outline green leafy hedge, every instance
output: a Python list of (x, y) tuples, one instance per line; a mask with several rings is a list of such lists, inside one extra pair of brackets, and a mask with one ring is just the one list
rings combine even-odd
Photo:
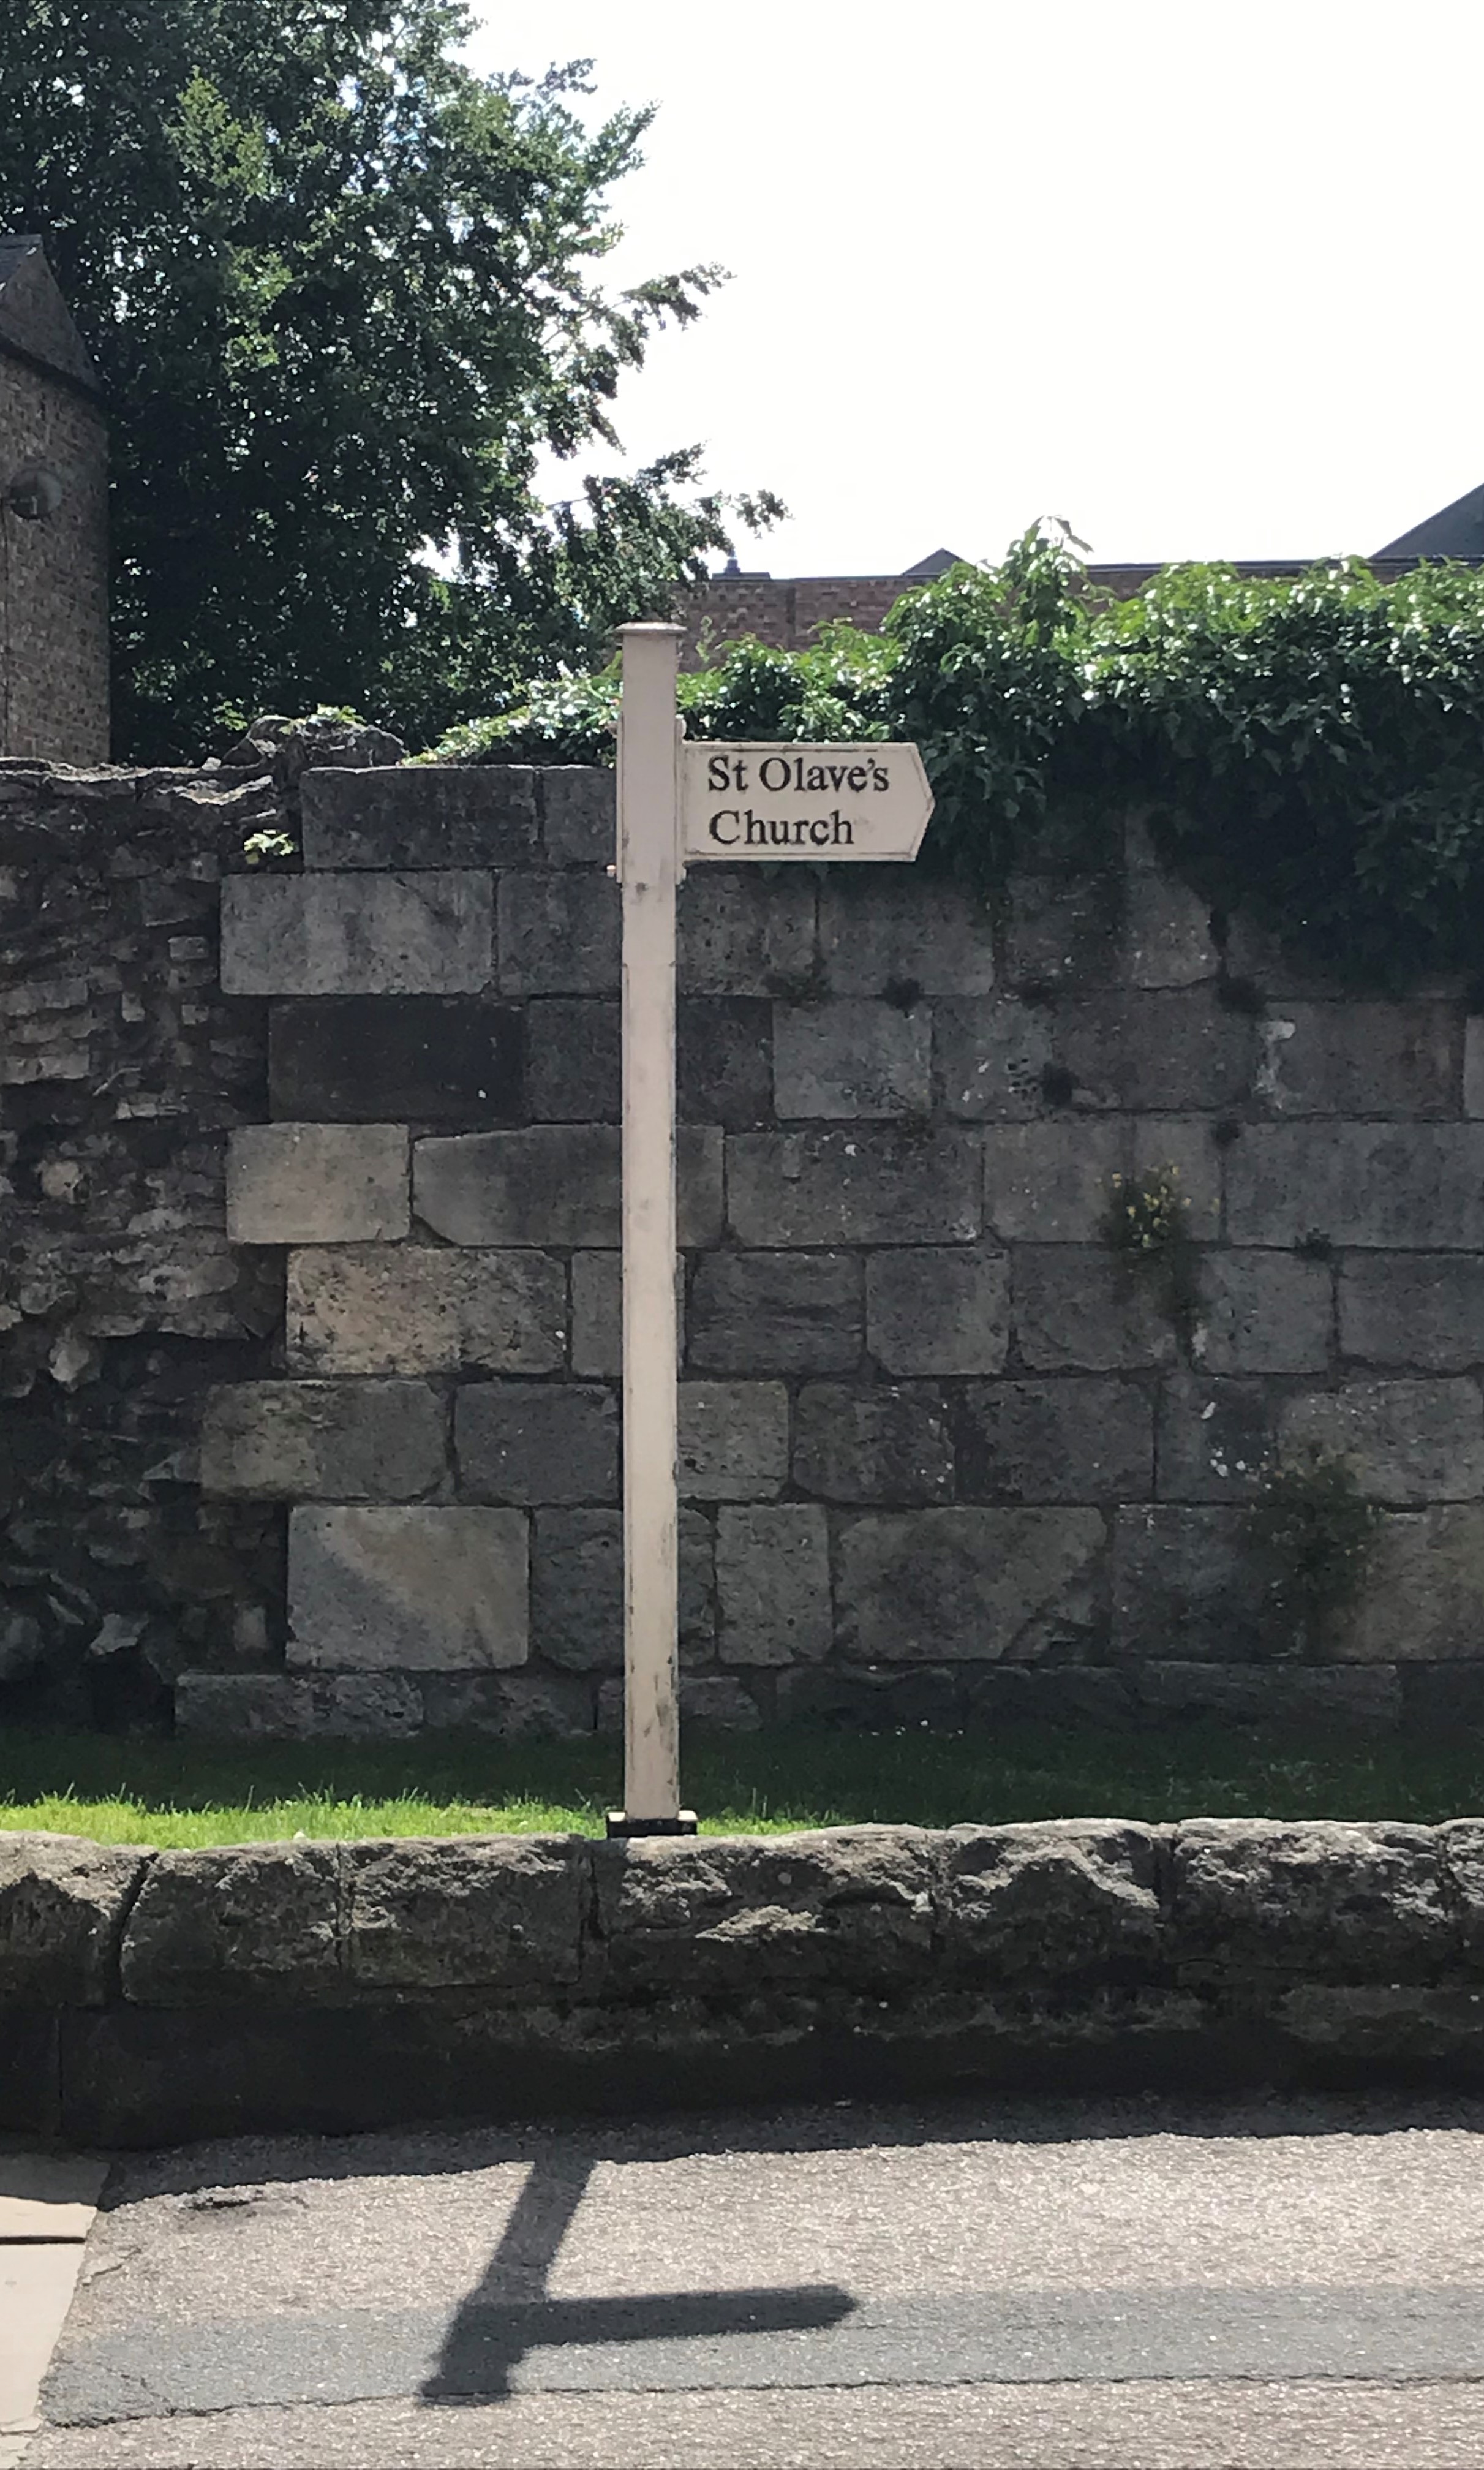
[[(1484, 961), (1484, 574), (1444, 564), (1382, 583), (1358, 560), (1315, 567), (1293, 580), (1245, 578), (1221, 566), (1169, 569), (1134, 600), (1100, 605), (1064, 540), (1039, 529), (1025, 536), (994, 570), (962, 565), (902, 597), (878, 637), (837, 623), (801, 653), (744, 643), (681, 685), (688, 731), (696, 737), (905, 737), (920, 744), (938, 801), (926, 854), (992, 896), (1014, 866), (1093, 866), (1112, 858), (1117, 823), (1131, 802), (1146, 808), (1162, 854), (1221, 912), (1243, 909), (1329, 971), (1355, 984), (1399, 988), (1439, 971), (1472, 976)], [(537, 687), (521, 710), (455, 733), (432, 751), (436, 760), (611, 761), (618, 682), (614, 668)]]

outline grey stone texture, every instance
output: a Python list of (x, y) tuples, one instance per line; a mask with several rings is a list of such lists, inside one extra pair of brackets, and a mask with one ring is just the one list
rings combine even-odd
[(678, 1112), (683, 1122), (718, 1123), (730, 1131), (769, 1125), (773, 1118), (773, 1004), (760, 998), (685, 997), (678, 1003), (677, 1035)]
[(1159, 1506), (1120, 1508), (1115, 1519), (1112, 1568), (1112, 1646), (1115, 1656), (1241, 1663), (1272, 1648), (1285, 1649), (1293, 1642), (1275, 1634), (1263, 1574), (1246, 1541), (1242, 1508)]
[(1028, 1660), (1081, 1649), (1095, 1627), (1100, 1567), (1105, 1552), (1105, 1525), (1100, 1512), (1082, 1507), (1013, 1508), (945, 1507), (904, 1513), (862, 1515), (842, 1525), (838, 1544), (836, 1589), (837, 1638), (841, 1654), (872, 1663)]
[(969, 1384), (963, 1392), (957, 1445), (958, 1494), (961, 1500), (1013, 1503), (1110, 1503), (1149, 1498), (1153, 1480), (1153, 1415), (1148, 1394), (1130, 1381), (1070, 1376), (1055, 1380), (1001, 1380)]
[(1348, 1458), (1363, 1489), (1376, 1500), (1404, 1507), (1484, 1497), (1484, 1402), (1477, 1381), (1456, 1377), (1348, 1382), (1338, 1389), (1292, 1399), (1281, 1412), (1280, 1434), (1287, 1449), (1316, 1445)]
[(465, 1735), (470, 1733), (517, 1741), (581, 1737), (594, 1729), (591, 1683), (580, 1678), (524, 1672), (425, 1674), (419, 1681), (425, 1722), (429, 1730)]
[(620, 1010), (615, 1000), (556, 997), (531, 1001), (526, 1008), (527, 1062), (526, 1088), (530, 1114), (537, 1123), (608, 1123), (619, 1121), (621, 1111)]
[(434, 1495), (448, 1476), (448, 1407), (425, 1382), (369, 1379), (358, 1381), (262, 1381), (220, 1387), (209, 1394), (202, 1418), (200, 1481), (207, 1495), (261, 1499), (401, 1503)]
[(1276, 1251), (1212, 1249), (1202, 1250), (1199, 1273), (1200, 1301), (1192, 1350), (1200, 1366), (1215, 1374), (1292, 1374), (1325, 1371), (1330, 1363), (1333, 1335), (1333, 1275), (1329, 1264)]
[(920, 1003), (910, 1009), (876, 1000), (846, 998), (804, 1006), (776, 1005), (774, 1020), (774, 1081), (776, 1111), (781, 1120), (819, 1118), (854, 1120), (925, 1116), (931, 1100), (931, 1014)]
[(0, 2001), (81, 2005), (102, 2004), (116, 1962), (127, 1899), (133, 1894), (145, 1872), (147, 1857), (139, 1848), (101, 1845), (70, 1834), (0, 1831)]
[(1005, 1254), (987, 1247), (921, 1247), (869, 1254), (866, 1264), (867, 1345), (884, 1371), (893, 1375), (967, 1375), (998, 1373), (1005, 1366), (1009, 1336), (1009, 1262)]
[(933, 1386), (877, 1385), (864, 1389), (821, 1383), (801, 1387), (795, 1409), (792, 1475), (797, 1489), (836, 1503), (932, 1503), (951, 1500), (954, 1487), (953, 1442), (941, 1394)]
[(280, 999), (269, 1010), (269, 1077), (271, 1112), (282, 1120), (338, 1124), (399, 1121), (429, 1127), (472, 1127), (522, 1120), (525, 1110), (522, 1060), (523, 1021), (518, 1009), (475, 998), (338, 996)]
[(1249, 1014), (1223, 1007), (1211, 986), (1176, 990), (1121, 990), (1058, 998), (1050, 1009), (1050, 1060), (1071, 1075), (1078, 1106), (1176, 1112), (1197, 1107), (1225, 1108), (1242, 1105), (1253, 1089), (1259, 1052), (1256, 1025)]
[(1053, 1067), (1054, 1014), (1049, 1005), (1009, 994), (976, 1000), (941, 1001), (935, 1004), (935, 1064), (938, 1092), (947, 1115), (968, 1120), (1020, 1120), (1041, 1116), (1049, 1105), (1046, 1076)]
[(989, 1127), (985, 1130), (985, 1216), (988, 1228), (1001, 1240), (1088, 1244), (1097, 1240), (1118, 1195), (1115, 1178), (1128, 1178), (1132, 1165), (1127, 1123), (1063, 1119)]
[(1244, 1127), (1226, 1158), (1228, 1233), (1234, 1245), (1288, 1247), (1316, 1235), (1336, 1246), (1372, 1249), (1484, 1250), (1484, 1124), (1310, 1123)]
[(1422, 1119), (1458, 1114), (1462, 1060), (1457, 1007), (1438, 1003), (1379, 1003), (1347, 999), (1322, 1003), (1286, 1002), (1271, 1005), (1264, 1030), (1264, 1064), (1257, 1091), (1277, 1112), (1288, 1114)]
[(1157, 1419), (1157, 1494), (1160, 1501), (1220, 1503), (1236, 1503), (1255, 1489), (1273, 1452), (1278, 1405), (1264, 1383), (1255, 1379), (1207, 1378), (1196, 1374), (1171, 1373), (1161, 1382)]
[(1336, 1643), (1335, 1652), (1371, 1664), (1484, 1660), (1484, 1506), (1471, 1501), (1384, 1516), (1369, 1560), (1363, 1591)]
[(1214, 979), (1221, 961), (1212, 935), (1209, 906), (1202, 897), (1161, 869), (1145, 827), (1138, 820), (1129, 825), (1125, 842), (1126, 863), (1123, 925), (1123, 969), (1133, 986), (1145, 989), (1181, 988)]
[(1023, 1361), (1030, 1370), (1127, 1370), (1173, 1363), (1176, 1353), (1175, 1331), (1156, 1276), (1142, 1268), (1129, 1268), (1101, 1246), (1016, 1246), (1011, 1256), (1013, 1326)]
[[(757, 1700), (746, 1685), (733, 1676), (715, 1673), (681, 1673), (678, 1697), (681, 1725), (687, 1736), (694, 1726), (713, 1731), (760, 1731), (762, 1719)], [(611, 1678), (598, 1684), (596, 1728), (599, 1733), (620, 1734), (624, 1725), (624, 1689), (622, 1681)]]
[(410, 1230), (408, 1137), (405, 1126), (386, 1124), (278, 1123), (240, 1127), (229, 1135), (225, 1192), (227, 1235), (232, 1244), (301, 1245), (398, 1240)]
[(304, 996), (385, 995), (451, 995), (478, 992), (493, 976), (493, 877), (474, 871), (396, 874), (316, 874), (228, 877), (221, 885), (221, 984), (224, 993)]
[(583, 864), (604, 866), (614, 862), (616, 851), (616, 823), (615, 774), (596, 767), (550, 766), (538, 773), (544, 814), (544, 846), (549, 862), (561, 866)]
[(787, 1392), (778, 1381), (724, 1382), (683, 1380), (679, 1389), (679, 1488), (684, 1499), (714, 1501), (771, 1500), (782, 1489), (788, 1475), (789, 1415)]
[(1123, 955), (1122, 939), (1125, 888), (1116, 873), (1055, 872), (1012, 875), (1007, 890), (1004, 957), (1004, 980), (1013, 987), (1085, 987), (1111, 983), (1119, 973)]
[(817, 891), (812, 871), (785, 866), (730, 870), (703, 866), (692, 870), (680, 888), (677, 904), (679, 986), (683, 994), (796, 997), (811, 990), (817, 967), (816, 929)]
[(1445, 1894), (1436, 1830), (1416, 1826), (1202, 1818), (1185, 1822), (1175, 1829), (1172, 1849), (1174, 1953), (1185, 1969), (1225, 1972), (1237, 1965), (1258, 1975), (1279, 1970), (1318, 1981), (1352, 1979), (1372, 1973), (1394, 1982), (1431, 1978), (1455, 1943)]
[(982, 1226), (982, 1156), (975, 1135), (951, 1130), (916, 1132), (893, 1127), (861, 1130), (739, 1134), (728, 1139), (728, 1212), (731, 1231), (744, 1246), (815, 1248), (839, 1244), (923, 1245), (974, 1242)]
[[(538, 1508), (533, 1523), (531, 1575), (531, 1640), (533, 1656), (566, 1673), (617, 1672), (623, 1663), (623, 1562), (622, 1513), (615, 1508)], [(700, 1512), (683, 1506), (679, 1519), (680, 1656), (689, 1667), (713, 1660), (715, 1648), (714, 1528)]]
[(1246, 1725), (1280, 1725), (1291, 1732), (1321, 1726), (1325, 1738), (1332, 1728), (1383, 1733), (1395, 1729), (1403, 1713), (1403, 1692), (1395, 1666), (1350, 1666), (1303, 1665), (1291, 1660), (1239, 1664), (1170, 1660), (1147, 1663), (1136, 1669), (1139, 1710), (1152, 1721), (1213, 1718)]
[(992, 925), (988, 904), (965, 887), (918, 874), (909, 868), (838, 866), (822, 869), (819, 897), (820, 950), (827, 991), (835, 996), (888, 996), (903, 1002), (915, 995), (978, 996), (989, 992), (995, 982)]
[(790, 1503), (722, 1508), (716, 1526), (716, 1576), (719, 1657), (725, 1665), (786, 1667), (800, 1662), (815, 1663), (830, 1655), (833, 1639), (829, 1548), (826, 1515), (822, 1507)]
[(620, 897), (617, 885), (603, 874), (514, 872), (500, 876), (498, 920), (499, 981), (501, 992), (509, 997), (559, 994), (617, 994), (619, 983)]
[(1484, 1020), (1472, 1012), (1465, 1024), (1463, 1081), (1463, 1113), (1470, 1118), (1484, 1117)]
[(121, 1962), (122, 1992), (133, 2004), (180, 2010), (220, 1998), (225, 1982), (237, 1999), (274, 2005), (287, 1999), (309, 2006), (338, 2003), (340, 1848), (335, 1844), (268, 1843), (190, 1852), (160, 1852), (151, 1858), (124, 1931)]
[(1337, 1286), (1340, 1352), (1349, 1361), (1380, 1366), (1443, 1372), (1460, 1371), (1484, 1363), (1484, 1258), (1426, 1252), (1349, 1255), (1340, 1264)]
[(703, 1255), (693, 1270), (686, 1319), (686, 1363), (691, 1371), (717, 1373), (849, 1372), (858, 1368), (863, 1343), (862, 1264), (856, 1256), (841, 1253), (716, 1251)]
[(416, 1245), (307, 1248), (290, 1254), (287, 1300), (287, 1359), (290, 1370), (308, 1374), (409, 1376), (475, 1370), (534, 1374), (557, 1370), (564, 1359), (568, 1316), (566, 1265), (545, 1253), (528, 1250), (470, 1250)]
[(358, 1990), (410, 1995), (427, 1991), (558, 1989), (575, 1984), (589, 1891), (588, 1864), (578, 1838), (510, 1836), (347, 1843), (341, 1850), (341, 1965)]
[(524, 1664), (529, 1645), (527, 1523), (522, 1511), (505, 1508), (442, 1507), (340, 1508), (298, 1507), (290, 1515), (289, 1559), (290, 1666), (384, 1672), (501, 1667)]
[[(434, 1233), (458, 1246), (545, 1246), (613, 1248), (620, 1243), (620, 1135), (618, 1128), (593, 1124), (535, 1125), (517, 1130), (424, 1139), (415, 1144), (413, 1157), (413, 1211)], [(716, 1241), (721, 1229), (723, 1200), (723, 1136), (714, 1127), (685, 1126), (677, 1134), (677, 1166), (680, 1243), (695, 1247)]]
[(618, 1415), (612, 1391), (592, 1385), (497, 1381), (463, 1386), (455, 1398), (453, 1432), (460, 1495), (471, 1501), (522, 1504), (605, 1503), (618, 1496)]
[(959, 1826), (946, 1833), (938, 1915), (942, 1960), (947, 1970), (1010, 1980), (1056, 1974), (1113, 1977), (1155, 1961), (1164, 1924), (1158, 1873), (1164, 1845), (1155, 1829), (1087, 1818), (999, 1827)]
[(399, 872), (419, 869), (496, 867), (529, 862), (538, 843), (537, 775), (530, 766), (416, 766), (309, 770), (301, 782), (303, 847), (306, 867), (316, 870), (358, 869)]

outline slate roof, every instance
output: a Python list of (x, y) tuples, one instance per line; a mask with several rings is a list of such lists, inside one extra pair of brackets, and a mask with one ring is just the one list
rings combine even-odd
[(1484, 485), (1480, 485), (1422, 522), (1377, 552), (1380, 558), (1450, 558), (1477, 562), (1484, 561)]
[(0, 349), (9, 344), (17, 354), (45, 364), (74, 384), (96, 392), (99, 378), (47, 262), (42, 238), (33, 235), (0, 235)]

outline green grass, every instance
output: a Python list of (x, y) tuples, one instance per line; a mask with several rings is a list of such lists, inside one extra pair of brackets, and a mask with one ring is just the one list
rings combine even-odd
[[(945, 1736), (925, 1730), (881, 1735), (792, 1731), (745, 1736), (692, 1735), (684, 1746), (684, 1789), (707, 1832), (757, 1832), (873, 1821), (943, 1825), (1091, 1815), (1164, 1820), (1205, 1814), (1433, 1821), (1484, 1811), (1484, 1734), (1462, 1729), (1441, 1740), (1324, 1738), (1194, 1723), (1154, 1735), (1033, 1729)], [(601, 1834), (604, 1810), (621, 1799), (620, 1747), (610, 1738), (515, 1745), (456, 1736), (403, 1744), (234, 1747), (72, 1734), (13, 1732), (0, 1739), (0, 1829), (49, 1829), (108, 1841), (185, 1847), (252, 1840), (553, 1830)]]

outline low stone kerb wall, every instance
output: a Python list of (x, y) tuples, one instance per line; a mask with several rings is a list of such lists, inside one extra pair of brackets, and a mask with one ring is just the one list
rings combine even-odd
[(1435, 1827), (1200, 1819), (1169, 1827), (1092, 1819), (945, 1830), (869, 1827), (786, 1836), (611, 1844), (568, 1836), (273, 1844), (165, 1853), (39, 1834), (0, 1836), (0, 2129), (117, 2145), (258, 2129), (344, 2131), (427, 2118), (974, 2086), (1042, 2093), (1154, 2087), (1339, 2086), (1396, 2081), (1484, 2089), (1484, 1818)]

